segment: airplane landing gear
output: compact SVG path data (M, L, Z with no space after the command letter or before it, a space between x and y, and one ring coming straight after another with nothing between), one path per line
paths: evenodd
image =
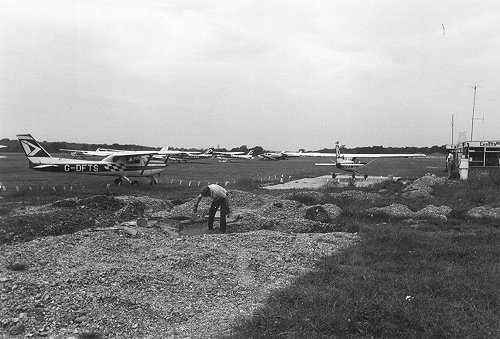
M158 178L151 178L150 185L157 185L158 183Z
M122 180L121 178L117 178L114 180L114 184L117 186L118 186L122 184Z
M133 187L137 187L139 184L139 183L137 180L133 180L131 183L131 184Z

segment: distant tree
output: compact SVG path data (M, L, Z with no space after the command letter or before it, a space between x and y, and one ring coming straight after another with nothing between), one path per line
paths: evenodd
M229 151L234 152L241 152L248 153L249 150L246 145L242 145L242 146L234 148L233 148Z
M253 155L255 156L265 153L264 149L262 148L264 147L259 146L255 146L253 149Z

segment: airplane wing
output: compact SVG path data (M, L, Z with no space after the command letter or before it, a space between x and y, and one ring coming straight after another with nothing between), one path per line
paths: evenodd
M242 155L246 153L244 152L222 152L214 151L213 153L216 154L227 155L231 156L229 155Z
M346 159L355 158L407 158L422 157L426 157L426 155L422 153L412 154L399 153L395 154L346 154L342 153L341 156L343 158L348 158Z
M401 158L422 157L426 157L426 155L422 153L412 154L406 154L402 153L398 154L347 154L341 153L339 157L344 159L363 158ZM333 153L309 152L300 153L302 157L322 157L335 158L337 154Z
M107 156L111 154L114 154L118 152L124 152L119 150L103 149L98 149L95 151L74 150L70 149L59 149L59 150L64 152L68 152L73 156Z
M101 160L104 161L112 161L112 158L116 157L125 156L154 156L159 154L159 151L116 151L118 152L114 152L103 159Z
M306 157L336 157L336 154L334 153L330 153L312 152L304 152L299 154L301 155L299 156Z

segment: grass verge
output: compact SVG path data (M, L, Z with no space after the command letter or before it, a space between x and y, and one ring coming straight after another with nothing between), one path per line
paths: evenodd
M500 338L500 291L498 287L498 275L500 271L500 232L498 228L486 227L468 228L468 232L446 232L439 229L432 232L423 232L397 224L366 226L361 233L361 242L339 255L328 257L318 263L316 269L297 280L290 286L271 295L266 304L249 319L241 319L234 329L238 338L449 338Z

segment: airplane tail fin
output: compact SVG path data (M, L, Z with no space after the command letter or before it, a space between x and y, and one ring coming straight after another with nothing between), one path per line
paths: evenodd
M204 154L208 155L212 155L213 153L213 148L210 148L206 150Z
M165 146L161 148L159 152L159 154L165 153L165 152L169 150L169 146Z
M17 137L22 147L25 154L30 161L33 158L51 158L51 155L29 134L20 134L15 137Z
M251 150L246 154L249 155L253 155L254 150L253 149Z

